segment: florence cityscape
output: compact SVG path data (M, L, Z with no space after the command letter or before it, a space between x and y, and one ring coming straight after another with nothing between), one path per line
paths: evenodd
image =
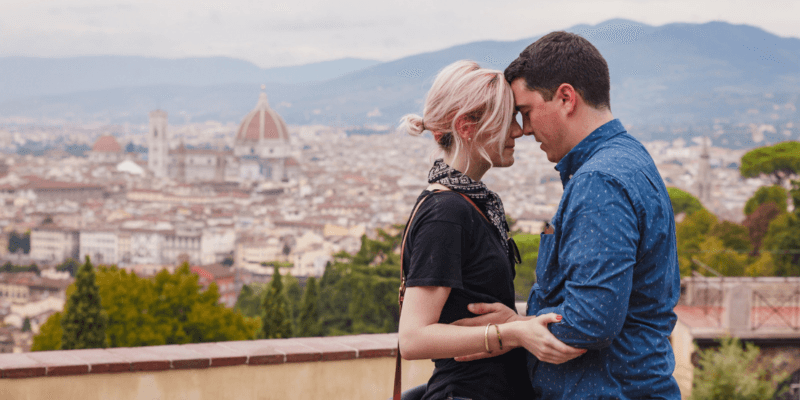
M314 349L324 362L329 346L347 348L357 363L365 349L384 349L397 333L400 236L438 151L430 132L416 138L397 131L401 115L419 112L433 76L447 64L466 57L500 71L531 39L515 41L473 42L422 50L391 60L355 58L326 63L311 59L292 68L247 66L234 57L193 59L122 56L27 57L0 53L0 70L18 78L0 78L0 195L0 349L1 354L0 373L12 398L42 398L63 385L54 381L34 390L17 376L51 379L48 368L86 364L90 376L95 364L77 355L42 359L48 351L85 351L68 345L67 303L81 292L79 270L89 264L107 323L104 346L131 365L115 376L129 375L137 382L170 378L136 369L130 350L149 346L154 361L172 345L214 343L246 358L248 371L255 371L254 351L274 351L287 366L296 346ZM685 399L698 387L704 361L726 336L761 347L756 367L770 369L770 400L800 395L800 208L800 111L800 38L774 35L753 26L720 22L657 24L611 19L601 23L568 28L591 39L608 59L612 77L612 111L651 154L673 200L682 281L677 325L670 339L676 359L675 374ZM564 190L559 174L531 136L516 139L513 167L491 169L482 180L500 196L524 260L517 268L517 302L525 301L534 278L540 233L557 212ZM290 397L299 381L325 375L331 383L314 383L308 393L351 393L336 384L382 393L388 383L373 384L369 369L388 370L388 352L379 367L349 364L352 371L341 379L321 365L296 373L269 369L274 399ZM153 398L228 398L193 382L207 377L191 371L173 389L137 389ZM195 347L175 355L162 370L176 370L179 361L218 357ZM409 368L412 378L424 384L433 367L416 360ZM35 84L37 72L62 70L69 79L48 77ZM96 398L129 398L107 387ZM741 318L732 311L738 307L749 310ZM96 68L69 70L71 63ZM754 51L754 40L770 41ZM692 50L687 62L676 56Z

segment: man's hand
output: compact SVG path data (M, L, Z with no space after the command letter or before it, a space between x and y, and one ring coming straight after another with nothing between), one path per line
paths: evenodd
M461 319L452 323L452 325L465 326L484 326L490 323L499 324L527 319L527 318L519 315L513 310L501 303L476 303L468 305L469 311L480 316L469 318Z

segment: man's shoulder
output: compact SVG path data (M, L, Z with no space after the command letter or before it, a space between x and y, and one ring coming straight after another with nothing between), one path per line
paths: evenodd
M626 132L612 137L598 148L579 170L578 174L594 173L597 172L610 176L623 181L629 180L635 174L643 170L655 168L655 164L651 156L639 141Z

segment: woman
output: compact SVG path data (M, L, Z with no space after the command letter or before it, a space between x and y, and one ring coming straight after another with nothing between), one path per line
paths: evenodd
M482 69L472 61L459 61L448 66L439 73L426 98L423 117L409 114L402 118L402 129L415 136L430 129L445 157L436 160L428 176L429 186L420 196L406 233L403 261L407 289L405 293L399 328L400 352L404 359L434 359L436 367L422 399L501 399L534 398L527 372L525 348L535 353L536 341L548 334L546 324L560 320L559 316L549 314L528 320L481 327L454 326L451 322L476 316L467 310L470 303L501 303L514 310L514 244L508 238L508 227L500 198L480 181L489 168L511 166L514 161L514 142L523 134L515 118L513 94L501 71ZM453 358L491 352L491 357L474 356L467 362L458 362Z

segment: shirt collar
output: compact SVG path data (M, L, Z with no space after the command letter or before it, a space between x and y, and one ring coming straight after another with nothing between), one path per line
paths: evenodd
M565 186L572 176L596 151L605 141L620 133L625 132L625 128L618 119L614 119L599 127L591 133L573 148L555 165L555 169L559 171L562 183Z

